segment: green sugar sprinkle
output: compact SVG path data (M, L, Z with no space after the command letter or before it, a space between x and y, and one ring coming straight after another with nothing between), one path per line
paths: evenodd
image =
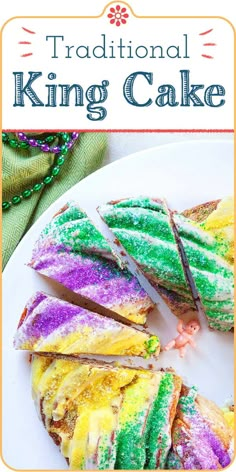
M118 209L112 208L107 215L105 213L105 218L107 223L111 228L131 230L139 232L146 234L151 237L171 242L174 244L175 242L174 236L170 225L168 216L162 213L144 209L145 208L140 208Z
M196 412L195 402L197 394L197 389L194 385L193 387L189 389L188 394L184 396L184 395L180 397L178 404L178 406L182 412L191 416L195 414Z
M167 469L170 470L178 470L183 468L181 467L183 467L180 459L179 456L172 451L170 451L168 455L167 462Z
M217 247L217 243L215 239L208 233L200 229L193 224L192 220L185 217L183 215L175 214L174 217L175 222L178 228L178 232L181 237L188 239L188 241L195 243L200 246L204 247L210 250L215 251Z
M165 214L167 213L163 203L162 201L157 199L158 200L151 199L147 197L140 197L136 198L130 198L126 200L122 200L118 202L113 205L115 208L127 208L131 207L133 208L135 207L148 209L157 211L162 213Z
M119 433L117 441L118 445L117 450L117 456L115 465L115 469L136 470L142 470L145 463L146 458L145 443L145 433L142 434L143 427L145 419L145 412L138 412L132 419L132 420L123 427Z
M157 468L164 469L167 456L171 443L170 431L166 431L166 427L169 423L169 409L174 389L174 385L173 374L169 373L165 373L160 383L158 394L155 400L147 421L146 434L147 462L146 462L145 469L155 469Z
M108 204L100 209L106 222L112 229L114 233L129 254L139 266L143 272L150 280L186 298L190 293L170 222L164 203L160 201L156 204L152 199L141 197L135 199L130 199L114 204ZM213 311L218 319L217 328L221 323L221 316L216 313L228 311L229 303L233 303L233 271L229 264L222 257L222 245L212 236L192 224L190 220L179 215L174 215L177 227L195 284L200 296L204 308ZM230 329L232 326L232 315L227 319ZM221 307L217 306L220 300Z
M232 268L226 263L224 259L220 258L217 254L213 253L205 248L200 248L199 245L191 243L186 239L182 237L182 242L184 247L185 253L191 266L198 268L201 268L202 271L206 271L215 274L219 274L224 277L228 278L232 277Z
M204 305L206 310L209 311L216 311L225 313L229 313L234 311L234 301L231 299L227 300L216 300L212 301L204 300Z
M202 299L203 305L205 298L208 302L210 301L214 302L220 300L228 302L233 299L233 278L227 278L223 277L219 274L214 274L205 272L195 268L191 266L191 271L194 278L195 283L199 293Z
M158 337L153 335L144 343L147 354L146 354L145 358L149 358L151 355L155 353L160 343Z
M110 254L111 250L105 239L92 223L84 212L74 203L68 203L65 211L57 215L46 227L43 232L44 237L50 235L58 242L70 247L73 251L78 253L84 250L104 251Z
M113 205L106 205L100 209L103 216L108 226L112 228L114 233L129 254L139 265L145 274L158 282L169 290L174 290L183 295L183 291L189 294L189 288L187 284L183 268L168 215L164 205L147 198L141 198L137 199L132 199Z
M144 378L138 376L125 390L119 420L119 426L117 438L117 455L115 469L142 470L146 460L145 437L145 430L146 420L153 397L152 390L150 383L150 377L148 376Z
M216 322L212 322L209 318L209 327L213 329L218 330L222 332L227 332L231 330L232 329L231 326L232 326L231 324L229 325L220 324Z
M233 312L229 313L225 313L214 311L206 311L207 316L208 316L213 322L215 317L218 321L224 321L226 322L230 320L232 323L234 319L234 314Z
M115 440L111 446L110 436L104 436L101 444L99 445L98 450L99 457L98 464L98 470L105 470L113 468L113 465L115 461L116 451L116 442Z
M164 241L158 240L151 241L141 232L131 232L121 229L114 229L113 231L115 235L120 241L126 250L147 273L151 273L158 278L159 281L163 281L162 285L166 282L174 286L187 287L184 273L177 249L174 243L169 244Z

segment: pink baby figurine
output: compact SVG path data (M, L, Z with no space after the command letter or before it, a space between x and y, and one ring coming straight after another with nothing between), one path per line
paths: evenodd
M179 349L179 354L181 358L183 358L185 354L186 351L185 347L188 343L189 344L193 347L197 346L196 345L193 339L193 336L198 332L200 328L200 323L196 320L192 320L188 322L184 327L184 321L180 319L177 326L177 330L179 334L179 335L168 343L162 350L167 351L173 348L175 349Z

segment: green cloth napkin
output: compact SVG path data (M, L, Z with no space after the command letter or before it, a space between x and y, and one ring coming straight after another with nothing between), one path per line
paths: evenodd
M107 135L104 133L82 133L79 137L74 146L67 154L66 161L63 166L60 173L52 184L46 187L41 191L33 194L28 200L23 200L20 204L13 206L8 210L3 213L2 227L3 229L2 241L3 269L24 234L37 219L49 206L53 202L72 186L101 166L106 151L107 143ZM30 189L36 183L42 181L44 177L48 174L54 162L55 157L53 154L41 152L38 148L31 148L25 151L13 149L7 144L3 144L3 174L2 178L3 186L3 201L9 201L15 195L19 195L26 189Z

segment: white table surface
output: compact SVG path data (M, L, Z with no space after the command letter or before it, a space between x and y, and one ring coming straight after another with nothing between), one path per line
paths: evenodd
M233 140L233 133L155 133L157 132L149 133L139 133L135 132L123 133L115 132L117 133L110 133L108 139L108 149L104 164L105 165L130 154L136 152L152 147L165 144L184 141L213 140Z

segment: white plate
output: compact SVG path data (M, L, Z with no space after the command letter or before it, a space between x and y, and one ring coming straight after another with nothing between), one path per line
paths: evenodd
M47 434L38 418L31 398L30 377L30 367L25 353L14 351L12 347L12 341L19 318L27 299L37 290L42 289L52 293L51 287L35 272L24 265L30 258L33 245L41 230L61 206L71 199L77 200L104 232L104 227L95 211L97 205L108 201L129 196L147 195L154 196L165 196L172 207L181 210L203 202L226 196L233 193L233 142L203 141L188 142L162 146L137 153L103 168L88 177L68 191L45 212L28 232L19 245L4 271L3 282L3 457L8 465L17 469L67 469L66 464L58 449ZM223 406L226 401L233 398L233 333L223 333L211 332L207 330L201 330L196 339L197 350L189 349L186 358L180 359L176 350L161 355L157 365L161 367L173 366L189 385L194 384L198 386L201 393ZM161 315L156 311L151 317L150 324L160 336L164 343L174 335L177 321L167 308Z

